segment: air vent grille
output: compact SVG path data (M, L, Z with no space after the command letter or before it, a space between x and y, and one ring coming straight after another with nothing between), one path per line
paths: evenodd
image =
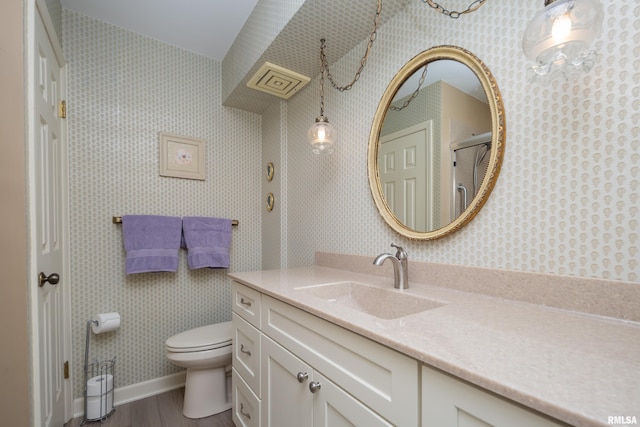
M248 82L247 86L251 88L277 96L281 98L288 99L305 86L310 80L310 78L300 74L271 63L266 62Z

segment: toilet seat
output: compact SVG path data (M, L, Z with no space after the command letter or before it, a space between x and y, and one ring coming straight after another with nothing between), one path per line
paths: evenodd
M166 340L165 344L167 351L176 353L197 352L210 350L232 345L232 332L231 321L201 327L189 330L175 335Z

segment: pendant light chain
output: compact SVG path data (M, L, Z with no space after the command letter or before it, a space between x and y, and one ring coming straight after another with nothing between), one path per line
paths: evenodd
M456 19L460 17L461 15L466 14L473 12L483 5L487 0L476 0L471 3L466 9L460 12L456 11L450 11L446 9L442 6L432 0L422 0L422 2L427 4L431 7L435 9L439 12L450 17L451 18Z
M395 111L401 111L409 106L410 103L417 97L424 82L427 74L427 65L425 65L416 90L412 94L409 99L404 102L403 105L399 107L391 105L388 110Z
M325 39L321 39L321 56L322 68L326 71L326 75L332 86L336 89L341 92L351 89L355 82L359 80L362 71L366 63L377 34L378 23L382 8L382 0L378 0L378 4L374 20L374 28L370 35L365 53L360 61L360 65L352 81L348 84L344 86L339 86L334 80L329 68L329 64L325 54Z
M320 117L324 117L324 86L325 72L326 72L324 63L323 59L322 48L321 50L321 59L322 63L321 67L320 86L320 100L321 98L320 107ZM324 39L321 40L322 44L324 44Z

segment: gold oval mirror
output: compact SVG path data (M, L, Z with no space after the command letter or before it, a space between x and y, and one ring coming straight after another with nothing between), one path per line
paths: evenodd
M486 201L496 182L502 163L505 141L505 120L502 100L495 80L486 65L467 50L453 46L438 46L421 52L401 68L391 81L384 93L376 111L369 140L368 157L368 174L371 191L376 205L385 222L396 231L407 238L426 240L438 239L456 231L472 220Z

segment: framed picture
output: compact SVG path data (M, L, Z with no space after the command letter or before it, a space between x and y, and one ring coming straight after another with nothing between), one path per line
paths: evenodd
M205 165L205 153L204 140L162 133L159 133L160 155L160 175L162 176L201 180L205 180L206 176Z

